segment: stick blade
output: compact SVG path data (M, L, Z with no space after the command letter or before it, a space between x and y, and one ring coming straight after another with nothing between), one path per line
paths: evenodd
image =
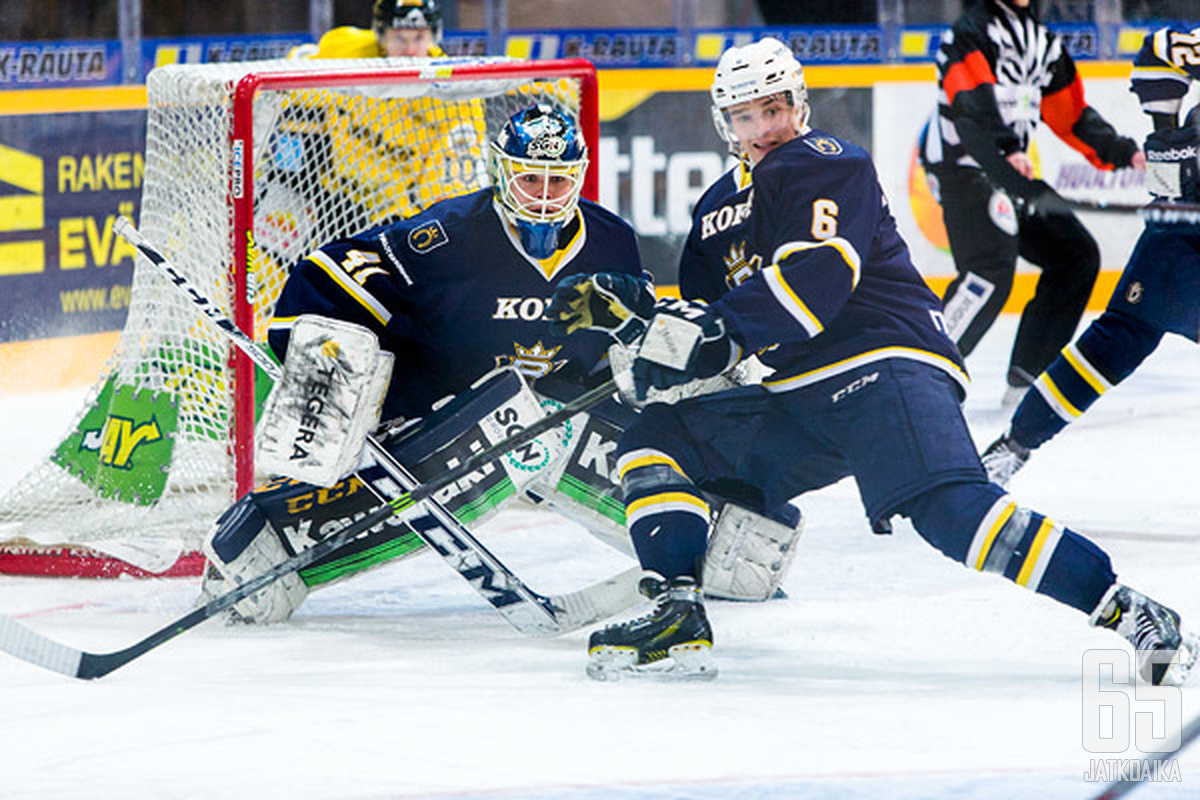
M84 653L77 649L69 647L33 631L8 617L0 616L0 649L32 664L72 677L83 677L80 673Z

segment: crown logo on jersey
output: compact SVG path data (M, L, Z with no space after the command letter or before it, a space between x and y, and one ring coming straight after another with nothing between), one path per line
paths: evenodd
M742 241L731 246L728 255L723 258L727 271L725 282L730 289L736 288L747 280L760 270L762 261L761 256L755 254L748 261L745 256L746 242Z
M557 360L553 359L561 349L561 345L548 349L539 341L531 347L527 348L518 343L513 343L515 354L496 356L496 367L512 367L528 378L540 378L560 368L566 363L566 359Z

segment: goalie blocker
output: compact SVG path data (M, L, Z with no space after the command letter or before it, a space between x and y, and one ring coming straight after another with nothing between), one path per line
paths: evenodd
M443 490L436 498L462 523L475 527L490 519L503 508L518 502L549 508L578 523L609 546L632 555L613 457L619 436L635 411L611 400L572 418L559 434L548 434ZM364 463L359 471L326 488L284 477L275 479L239 500L217 522L204 548L210 562L205 578L205 597L221 592L226 579L239 583L254 577L285 558L324 539L368 513L376 504L364 481L378 485L388 480L380 468ZM484 377L465 393L447 402L426 418L390 431L379 437L386 448L421 481L430 480L478 450L557 408L560 401L535 395L516 371L504 368ZM776 522L727 502L716 516L705 579L710 596L740 600L764 600L774 595L787 572L801 526L799 512L792 507L787 518ZM236 615L245 621L266 623L286 620L312 590L392 560L416 555L426 548L415 531L437 523L426 515L407 522L388 521L289 578L275 583L235 607ZM565 401L571 399L544 380L545 387Z

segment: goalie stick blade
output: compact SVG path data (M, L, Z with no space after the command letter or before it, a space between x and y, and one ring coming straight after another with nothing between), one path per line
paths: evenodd
M102 677L212 616L203 607L153 633L132 646L110 653L92 653L67 646L34 631L7 617L0 615L0 649L34 665L69 676L87 680Z
M553 608L558 625L555 633L560 634L575 631L620 613L644 601L645 597L638 592L637 586L644 573L639 565L579 590L548 598Z

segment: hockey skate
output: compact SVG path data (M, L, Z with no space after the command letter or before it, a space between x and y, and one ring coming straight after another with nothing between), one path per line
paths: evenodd
M609 626L592 634L589 643L588 676L596 680L609 681L629 677L646 677L667 680L706 680L716 678L717 668L711 657L712 633L704 608L699 587L692 579L680 578L668 582L656 577L645 577L639 586L640 592L655 601L655 608L647 615L622 623Z
M1092 625L1116 631L1135 647L1139 679L1154 685L1181 685L1187 680L1200 652L1200 641L1196 636L1180 633L1180 614L1121 584L1114 584L1105 595L1089 620Z
M982 462L990 481L1005 488L1011 479L1027 462L1031 454L1030 450L1022 446L1005 433L986 448L981 457Z

